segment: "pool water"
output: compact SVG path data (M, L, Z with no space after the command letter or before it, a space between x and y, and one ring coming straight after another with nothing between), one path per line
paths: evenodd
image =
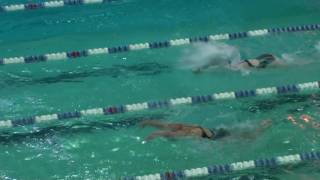
M101 117L82 118L78 120L59 121L47 124L16 128L0 131L0 179L116 179L122 176L133 176L172 170L186 169L280 155L291 154L320 149L319 140L319 130L308 126L301 128L285 120L290 113L298 117L304 113L313 117L315 121L320 121L320 94L313 93L222 101L200 105L186 106ZM0 67L0 119L14 119L28 116L86 109L111 105L117 105L220 92L299 83L319 80L320 34L316 32L304 32L235 40L222 42L237 49L243 58L255 57L263 53L272 53L281 58L290 61L290 65L279 68L252 71L246 73L219 68L205 73L195 74L189 69L184 68L182 64L187 56L199 53L199 47L215 47L214 43L207 45L194 45L155 50L148 50L110 55L94 56L72 60L32 64L7 65ZM255 29L317 23L320 17L319 2L314 0L304 1L300 0L284 1L253 2L248 0L217 1L193 0L158 1L140 0L120 0L115 2L100 5L80 6L7 13L0 13L0 57L20 56L99 47L109 47L139 42L147 42L229 32L239 32ZM143 119L158 119L168 122L183 122L197 124L207 127L219 127L232 128L248 131L255 129L264 119L271 119L273 123L271 127L257 137L246 139L234 138L218 141L191 139L172 140L158 139L145 143L144 138L154 130L150 128L141 129L137 124ZM317 162L274 169L259 169L216 177L207 177L198 179L226 179L236 177L263 179L316 179L320 176ZM26 0L0 0L0 4L26 3Z

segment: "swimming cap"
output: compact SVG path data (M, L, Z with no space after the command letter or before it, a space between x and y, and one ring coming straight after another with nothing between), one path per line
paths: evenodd
M263 54L255 58L258 60L259 60L259 64L257 68L264 68L266 67L274 61L277 59L271 54Z
M222 138L230 135L230 132L227 130L223 128L219 128L219 129L218 129L213 128L209 130L213 133L213 136L209 139L213 139L214 140Z

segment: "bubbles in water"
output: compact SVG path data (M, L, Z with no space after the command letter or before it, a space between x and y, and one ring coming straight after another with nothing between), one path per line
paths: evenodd
M180 66L183 68L190 69L195 69L203 67L208 65L214 67L222 67L227 65L230 63L235 63L240 61L240 54L237 48L233 46L228 45L224 43L216 42L212 43L204 44L196 44L193 49L190 50L186 52L180 62Z
M77 149L79 149L81 145L88 143L88 140L84 139L76 139L74 140L69 140L63 144L63 147L68 150Z
M116 152L120 150L120 148L118 147L116 148L114 148L110 151L115 152Z
M290 140L286 140L282 142L285 144L289 144L290 142Z
M291 54L285 53L281 55L281 60L282 58L284 62L285 61L287 63L291 63L297 60L296 59L297 57L293 55L295 54Z
M284 62L285 64L294 65L301 65L308 64L314 62L314 60L318 58L320 54L320 41L319 41L314 45L314 49L316 50L316 54L314 51L314 50L311 52L310 51L307 55L305 51L299 50L294 52L286 53L281 54L280 60Z
M29 161L40 157L43 155L41 154L36 154L38 155L34 155L24 158L25 161Z
M237 124L231 125L230 125L227 127L220 126L220 128L224 128L228 129L226 128L234 129L243 130L254 129L256 125L249 120L245 121L239 122Z
M285 53L281 54L280 62L281 61L285 63L283 64L292 65L302 65L311 63L313 61L309 58L305 57L299 53L302 53L298 51L297 52L289 53Z

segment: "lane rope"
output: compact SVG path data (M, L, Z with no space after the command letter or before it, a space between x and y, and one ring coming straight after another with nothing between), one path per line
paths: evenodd
M254 169L259 168L273 168L291 164L298 164L303 162L314 161L320 161L320 151L313 151L309 152L274 157L270 158L263 158L255 160L244 161L240 162L236 162L223 165L215 165L198 168L188 169L185 170L171 171L140 176L125 177L119 178L122 180L171 180L186 179L200 177L219 175L246 170Z
M53 8L57 8L67 6L85 5L94 4L100 4L107 3L115 1L116 0L57 0L53 1L39 2L32 3L18 4L4 5L0 6L0 12L9 12L20 11L35 10L42 9L47 8L45 9Z
M310 25L293 26L278 28L261 29L255 30L251 30L246 32L228 33L196 37L177 39L163 41L153 42L139 43L119 46L113 47L105 47L97 48L82 50L73 50L66 52L62 52L48 53L40 55L34 55L28 56L0 58L0 65L14 64L29 63L35 63L53 61L70 59L71 60L78 58L98 55L120 53L140 50L147 49L155 49L186 45L200 42L204 42L206 43L219 40L230 40L242 38L261 36L280 34L282 33L297 32L316 31L320 30L320 24L312 24Z
M319 90L320 85L320 81L316 81L312 82L309 82L297 84L289 85L260 88L253 90L245 90L235 91L216 93L209 95L192 96L188 97L173 98L165 100L144 102L139 103L122 105L116 106L110 106L102 108L98 108L88 109L70 112L54 113L56 114L39 115L11 120L0 120L0 128L10 128L14 127L31 125L39 123L43 123L52 121L57 120L61 120L72 119L95 115L112 115L122 113L156 109L164 108L168 108L181 105L201 104L220 100L233 99L239 99L247 97L253 97L271 95L278 95L292 93L299 93L306 92L312 90Z

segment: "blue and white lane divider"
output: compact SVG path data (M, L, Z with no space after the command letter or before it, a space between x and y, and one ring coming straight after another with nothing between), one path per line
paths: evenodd
M297 84L272 87L259 88L254 90L246 90L234 91L228 92L216 93L209 95L187 97L173 98L165 100L144 102L133 104L122 105L116 106L111 106L103 108L98 108L69 112L58 113L52 114L32 116L13 120L0 120L0 128L8 128L20 126L32 125L37 123L41 123L48 122L56 120L63 120L75 118L85 117L93 115L110 115L128 112L166 108L172 107L180 105L197 104L205 103L215 101L229 99L240 99L246 97L252 97L269 95L282 94L292 93L305 92L312 90L319 90L320 85L320 81L316 81L314 82L310 82Z
M34 10L46 8L55 8L67 6L83 5L92 4L99 4L111 2L116 0L51 0L53 1L39 2L34 3L18 4L6 5L0 6L0 11L5 12L21 11L26 10Z
M108 47L90 49L82 50L74 50L66 52L61 52L49 53L40 55L36 55L21 57L14 57L0 58L0 65L12 64L25 63L34 63L50 61L63 60L72 59L97 55L106 54L110 54L126 52L147 49L154 49L165 48L184 45L191 44L199 42L207 42L221 40L229 40L242 38L259 36L263 36L282 33L289 32L297 32L316 31L320 30L320 24L314 24L310 25L292 26L288 27L251 30L246 32L230 33L212 35L196 37L180 39L176 39L158 42L153 42L141 43L125 45L114 47L106 48Z
M278 156L270 158L266 158L232 163L223 165L214 165L205 167L190 169L166 172L140 176L130 177L123 177L119 179L123 180L174 180L201 177L219 175L224 174L246 170L258 168L273 168L291 164L296 164L304 162L313 161L320 161L320 152L313 151L315 152L309 152L282 156Z

